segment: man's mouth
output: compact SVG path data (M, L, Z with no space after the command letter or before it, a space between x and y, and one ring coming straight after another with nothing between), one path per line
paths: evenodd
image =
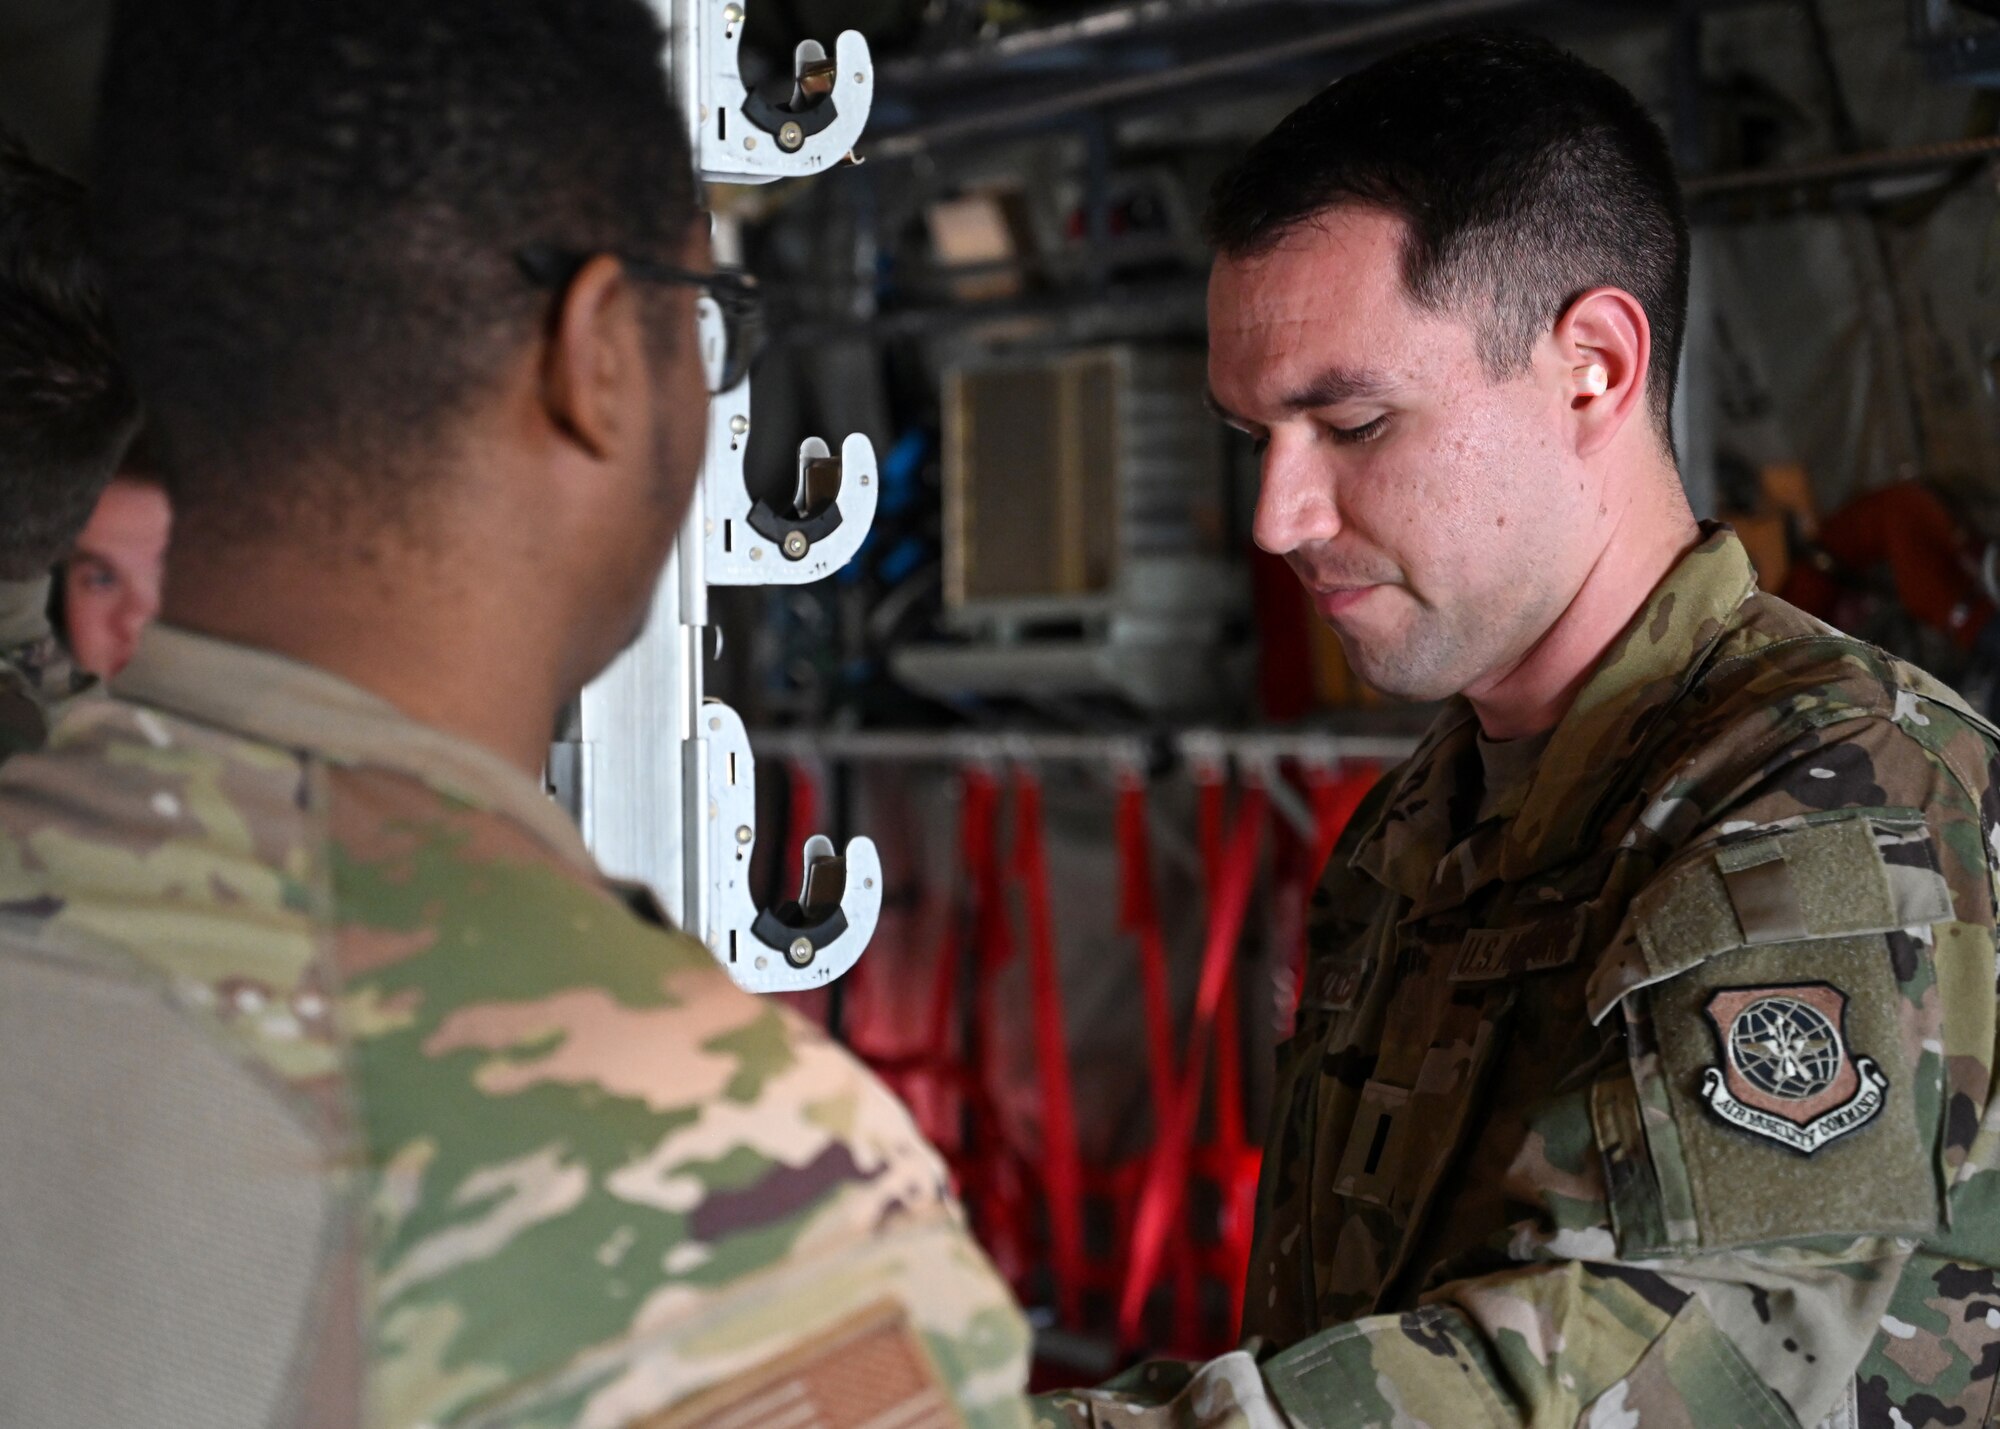
M1315 606L1322 618L1332 618L1350 610L1375 591L1382 589L1379 583L1334 586L1326 585L1315 585L1311 587Z

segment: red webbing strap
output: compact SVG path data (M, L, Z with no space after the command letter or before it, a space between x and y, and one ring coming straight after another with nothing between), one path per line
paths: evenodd
M1208 1057L1225 991L1236 961L1238 943L1255 880L1265 820L1265 792L1253 786L1246 789L1231 830L1217 840L1221 864L1212 884L1214 888L1188 1051L1170 1115L1157 1138L1135 1216L1131 1260L1119 1307L1120 1342L1129 1347L1137 1345L1145 1304L1158 1275L1164 1250L1178 1220L1195 1135L1200 1118Z
M968 1203L987 1250L1004 1276L1019 1287L1032 1269L1027 1222L1028 1209L1018 1167L990 1092L995 1073L991 1037L999 1025L995 993L996 974L1013 956L1013 937L1005 903L1005 877L999 840L1000 784L992 770L969 764L962 773L960 845L971 903L968 913L974 968L974 994L963 1057L971 1141L962 1176Z
M1215 1145L1229 1151L1243 1146L1246 1140L1243 1121L1239 958L1230 958L1215 1022ZM1225 840L1226 785L1220 768L1201 771L1199 789L1201 833L1208 896L1212 902L1219 898Z
M1083 1217L1082 1176L1064 1021L1059 966L1049 894L1040 783L1024 766L1016 770L1014 871L1025 897L1034 1030L1042 1101L1042 1178L1047 1194L1047 1208L1058 1309L1063 1324L1081 1327L1086 1274Z
M784 856L790 861L780 872L780 888L788 887L803 866L804 844L817 831L821 805L821 782L816 768L805 760L794 758L787 761L788 814Z
M1342 764L1337 771L1314 769L1308 772L1309 795L1317 832L1316 844L1311 866L1316 880L1322 873L1355 810L1380 778L1380 766L1372 762Z
M956 1011L961 973L961 939L957 919L947 918L943 941L938 953L936 974L932 989L925 1046L927 1054L941 1066L951 1062L954 1042L954 1015Z
M1152 873L1147 822L1147 791L1143 778L1135 770L1121 774L1116 816L1120 888L1119 930L1134 938L1140 971L1149 1060L1149 1082L1155 1127L1162 1125L1170 1110L1174 1089L1173 1023L1165 943Z

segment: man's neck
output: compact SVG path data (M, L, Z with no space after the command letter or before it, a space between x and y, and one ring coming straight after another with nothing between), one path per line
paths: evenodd
M446 563L431 559L418 579L400 557L377 565L329 559L305 551L259 547L246 558L243 544L212 548L197 538L177 543L170 555L162 620L186 629L269 651L324 669L388 701L405 715L494 751L531 777L539 774L563 696L558 691L559 623L529 603L507 600L520 581L441 580L435 573Z
M1603 655L1631 622L1659 584L1700 537L1700 531L1670 470L1661 479L1636 482L1629 488L1642 493L1612 519L1597 556L1577 592L1548 630L1506 672L1466 692L1487 737L1497 740L1520 738L1553 729L1567 712Z

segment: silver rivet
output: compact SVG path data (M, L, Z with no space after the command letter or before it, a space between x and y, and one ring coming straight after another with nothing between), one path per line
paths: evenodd
M761 560L763 553L763 547L757 546L751 548L750 555L751 561L757 561Z
M757 142L754 136L747 136L744 141L744 148L748 151L753 151L757 146Z
M865 83L865 75L861 72L855 72L853 79L856 84L860 84Z
M871 889L874 887L874 882L872 878L864 879L864 888Z
M749 424L747 417L738 414L731 417L730 424L731 434L742 435L747 432Z
M754 835L752 828L747 825L741 825L736 832L736 839L739 845L748 845L753 841Z
M783 552L789 559L796 560L803 558L810 549L810 542L803 532L794 530L786 533L782 543Z
M801 126L795 121L788 121L781 126L776 137L779 145L788 152L796 152L803 144L805 135Z
M725 6L723 13L726 23L733 25L742 22L744 13L741 7L735 4L730 4Z
M720 727L720 722L719 717L712 717L709 722L708 727L713 731L719 731Z
M758 971L764 971L768 966L768 961L766 957L760 955L755 961L755 966Z
M807 938L801 937L794 940L787 949L787 958L795 967L804 968L812 962L815 954L814 946Z

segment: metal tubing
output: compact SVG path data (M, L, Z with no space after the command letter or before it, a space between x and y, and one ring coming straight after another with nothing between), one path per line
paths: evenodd
M752 748L775 757L834 762L944 765L1019 762L1147 767L1149 754L1164 748L1186 762L1213 761L1266 764L1283 759L1329 764L1352 760L1394 761L1407 757L1417 746L1418 735L1342 734L1330 732L1250 732L1196 731L1153 738L1136 735L1076 735L950 731L857 732L774 730L751 732Z
M1973 160L2000 156L2000 135L1995 135L1888 150L1878 150L1777 167L1740 171L1686 180L1683 187L1687 199L1696 200L1845 179L1863 178L1949 167Z
M1127 101L1197 83L1227 78L1321 52L1394 41L1428 28L1490 17L1501 12L1522 8L1535 0L1443 0L1437 3L1336 26L1317 33L1084 87L1067 93L930 124L890 135L869 146L869 159L907 158L939 144L1043 123L1083 109Z

